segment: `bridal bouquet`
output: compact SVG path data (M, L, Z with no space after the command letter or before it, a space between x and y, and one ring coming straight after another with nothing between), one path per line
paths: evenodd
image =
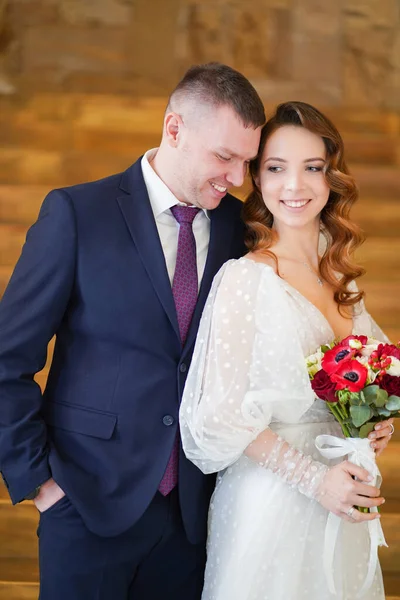
M322 456L331 459L347 456L349 461L366 469L373 476L370 485L380 487L381 477L375 458L375 454L367 437L378 421L393 417L400 417L400 344L396 345L383 343L363 335L357 336L351 335L340 342L320 347L315 353L307 358L307 366L312 388L318 398L325 401L342 428L345 439L330 435L319 435L314 442ZM341 522L340 518L330 512L325 532L324 569L330 591L335 595L335 587L333 577L333 556ZM376 519L368 522L370 538L370 553L366 578L357 596L362 598L371 585L376 571L378 546L387 545L384 536L380 521ZM377 512L376 508L362 510Z
M307 366L312 388L318 398L326 401L330 409L340 424L345 437L366 438L373 429L376 423L387 418L400 416L400 345L386 344L363 335L357 336L352 335L337 343L320 347L316 353L307 358Z

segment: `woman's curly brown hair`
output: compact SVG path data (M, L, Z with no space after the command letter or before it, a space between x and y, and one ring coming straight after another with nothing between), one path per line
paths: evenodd
M349 283L364 274L365 270L355 263L352 257L354 252L365 240L359 227L351 221L349 216L351 208L358 198L358 189L352 176L350 175L344 159L344 148L343 141L338 131L328 118L311 105L302 102L292 101L278 105L275 113L263 127L258 155L250 164L250 171L253 187L243 206L243 217L246 227L245 243L249 251L265 253L273 258L278 266L278 259L271 249L277 238L277 233L273 228L273 216L266 206L256 182L260 169L262 156L268 139L279 128L286 125L292 125L302 127L321 137L325 145L327 158L324 174L330 190L329 199L320 216L321 231L326 239L326 248L319 265L322 278L334 288L334 298L340 308L356 305L364 295L364 291L352 292L348 290Z

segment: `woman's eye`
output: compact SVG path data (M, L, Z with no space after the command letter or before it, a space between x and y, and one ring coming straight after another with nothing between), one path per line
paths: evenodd
M322 171L322 168L317 166L313 166L311 165L307 167L308 170L312 172L318 172Z
M282 171L282 167L278 166L269 166L267 170L273 173L277 173L281 171Z
M219 155L217 155L218 158L223 161L227 162L231 160L231 157L226 157Z

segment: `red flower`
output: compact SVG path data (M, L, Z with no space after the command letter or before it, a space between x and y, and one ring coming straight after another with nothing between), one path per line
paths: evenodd
M335 393L336 387L335 383L332 382L328 374L323 370L321 370L316 373L314 377L311 381L311 385L313 390L318 398L325 401L332 403L336 403L338 400Z
M392 344L379 344L377 349L378 357L379 361L381 359L382 355L391 356L396 358L400 360L400 348Z
M391 395L400 396L400 377L392 376L385 373L381 378L379 383L381 388L383 388L387 392L389 396Z
M322 359L322 368L330 375L336 372L340 366L343 361L347 361L355 356L356 350L344 345L340 344L335 346L330 350L325 353Z
M365 366L355 360L350 359L341 363L335 373L331 375L331 380L336 383L336 390L348 389L351 392L359 392L364 388L366 381L368 372Z

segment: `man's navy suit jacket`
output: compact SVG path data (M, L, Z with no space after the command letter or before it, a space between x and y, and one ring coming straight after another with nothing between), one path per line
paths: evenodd
M210 212L211 225L209 249L197 305L186 344L182 350L176 312L163 252L145 185L139 160L125 172L99 181L53 191L45 199L37 221L30 229L21 255L0 306L0 468L13 502L19 502L37 486L52 476L66 493L90 530L102 536L113 536L125 531L139 519L155 494L167 464L178 428L179 405L203 307L214 276L225 261L244 255L241 201L227 194L218 208ZM183 519L188 538L193 542L202 541L206 534L207 511L215 477L205 477L180 451L179 494ZM56 342L48 382L43 396L33 377L45 364L48 341L56 334Z

